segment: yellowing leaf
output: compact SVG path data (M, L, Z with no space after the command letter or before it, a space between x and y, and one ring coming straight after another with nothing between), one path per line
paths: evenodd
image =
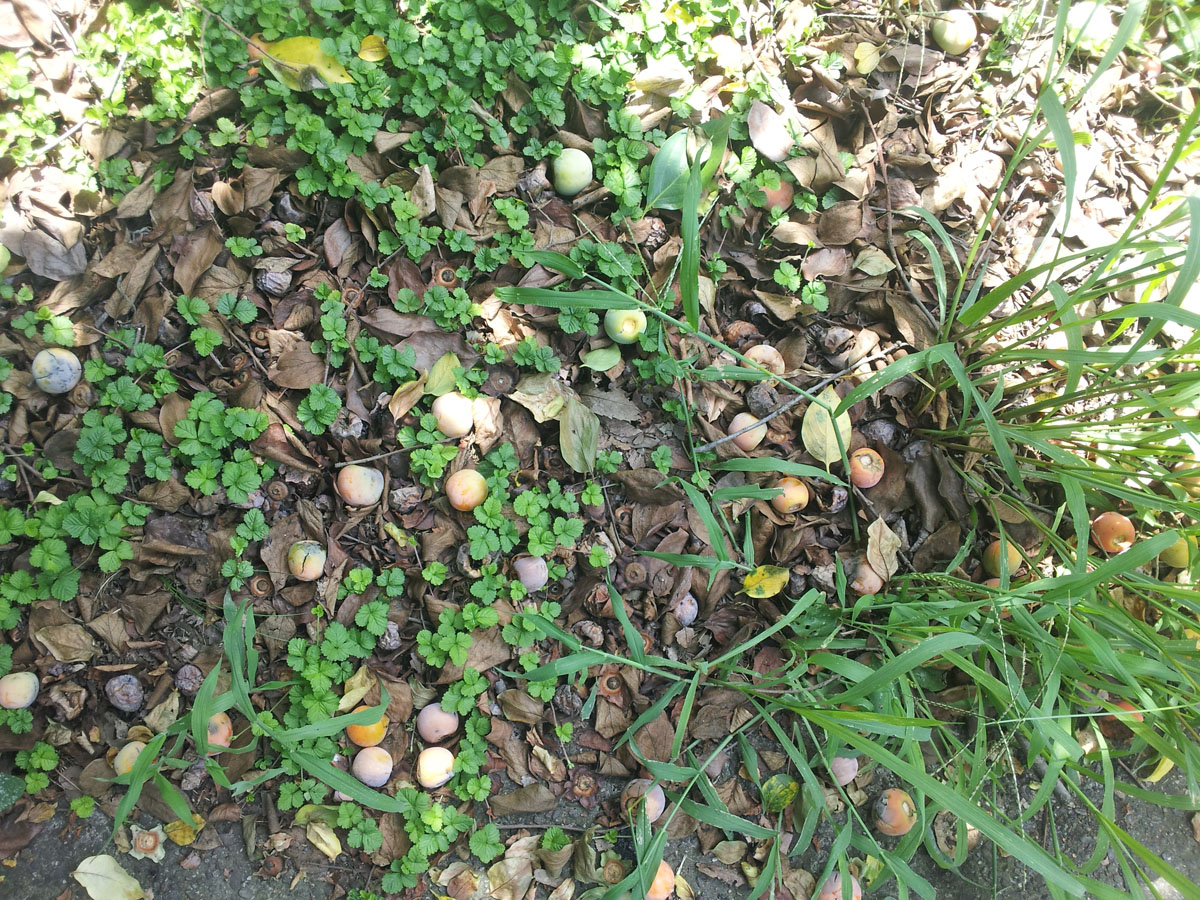
M376 682L368 667L364 665L359 668L345 683L343 696L338 704L337 711L343 713L353 708L369 692Z
M786 585L790 577L790 571L785 568L767 565L758 567L745 578L743 584L743 591L749 596L755 598L768 598L777 595Z
M460 368L462 363L454 352L447 352L434 363L425 381L424 390L425 394L439 397L456 389L457 383L455 375L455 369Z
M141 900L145 894L139 882L130 876L112 856L105 854L85 858L71 875L85 888L92 900Z
M342 851L342 846L333 828L323 822L314 820L309 822L306 831L306 836L311 844L331 860L335 859Z
M165 833L170 840L180 846L188 846L194 842L198 833L206 824L204 818L193 812L193 824L186 824L181 820L177 820L165 826Z
M1168 757L1163 757L1159 762L1154 770L1145 780L1150 783L1156 783L1166 776L1174 767L1174 762Z
M321 39L309 36L297 36L270 43L255 41L253 46L257 51L262 63L282 82L293 90L313 90L325 88L334 83L352 83L353 79L340 63L321 49Z
M876 68L880 60L879 48L870 43L860 42L856 47L854 53L855 67L859 75L868 75Z
M362 41L357 55L361 59L368 62L378 62L384 59L388 55L386 46L382 37L373 33L364 37Z
M842 448L849 449L852 426L848 412L844 412L834 420L831 416L831 411L839 405L841 398L831 385L825 388L809 406L802 421L801 434L805 448L817 459L828 465L841 458Z

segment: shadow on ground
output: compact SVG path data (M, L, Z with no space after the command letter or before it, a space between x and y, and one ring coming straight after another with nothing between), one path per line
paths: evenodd
M369 886L378 889L378 871L370 885L371 872L345 858L347 865L309 867L302 875L289 862L276 879L259 876L261 861L247 858L240 828L234 823L215 824L221 845L200 855L200 865L188 869L180 865L192 851L169 843L164 861L134 860L109 843L109 821L98 813L87 820L68 824L68 816L57 814L3 872L0 897L27 900L86 900L86 893L70 874L84 857L110 852L155 900L325 900L333 893L333 880L348 888ZM972 854L959 872L940 869L922 849L911 862L912 868L931 883L939 900L1000 900L1004 898L1042 900L1051 896L1040 879L1017 859L1004 857L985 841ZM1200 882L1200 850L1190 826L1191 812L1162 809L1137 800L1117 796L1116 823L1195 882ZM1074 860L1087 860L1095 848L1095 825L1085 809L1058 804L1051 818L1039 813L1029 825L1029 833L1049 849L1056 843ZM683 840L669 845L667 855L703 900L739 900L750 892L747 887L734 887L696 872L696 863L717 864L714 858L697 857L695 841ZM1127 885L1111 850L1093 876L1137 897L1154 895ZM1159 787L1169 792L1182 793L1185 780L1176 772ZM1161 881L1153 884L1160 897L1171 900L1187 897ZM810 852L800 861L818 875L825 857ZM894 880L867 894L867 898L895 896ZM1032 796L1032 786L1025 786L1026 797ZM260 825L258 839L266 837Z

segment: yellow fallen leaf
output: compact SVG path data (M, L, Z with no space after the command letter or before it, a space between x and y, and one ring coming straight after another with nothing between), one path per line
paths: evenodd
M297 36L270 43L254 40L251 46L251 55L256 57L283 83L293 90L313 90L325 88L334 83L352 83L352 78L342 64L321 49L321 40L315 37Z
M868 75L876 68L880 60L879 48L870 43L860 42L856 47L854 53L855 67L859 75Z
M1174 762L1168 757L1163 757L1159 762L1154 770L1145 780L1149 783L1156 783L1170 773L1174 767Z
M130 876L112 856L104 854L83 859L72 875L86 890L92 900L140 900L145 894L139 882Z
M311 844L331 860L335 859L342 851L342 847L338 838L332 827L320 821L313 820L307 825L306 836Z
M388 53L385 43L382 37L373 33L364 37L360 45L360 48L357 54L360 59L369 62L378 62L386 58Z
M847 411L833 418L831 413L841 403L841 398L831 384L826 387L808 407L802 420L801 435L805 447L815 458L828 465L840 459L843 448L849 452L852 425Z
M198 833L206 824L204 818L193 812L193 821L190 825L185 823L181 820L177 820L165 826L166 835L171 841L180 846L188 846L196 840Z
M790 571L785 568L767 565L758 567L745 578L743 584L743 591L749 596L755 598L768 598L777 595L786 585L790 577Z
M345 683L343 696L339 702L337 710L344 713L356 706L363 697L369 692L376 682L368 667L364 665L359 668Z

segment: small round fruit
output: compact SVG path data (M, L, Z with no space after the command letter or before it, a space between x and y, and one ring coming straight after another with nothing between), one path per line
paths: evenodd
M1111 511L1102 513L1093 520L1092 529L1095 542L1099 548L1110 555L1120 553L1128 549L1133 543L1136 536L1135 528L1131 520L1126 516L1116 512Z
M933 21L932 32L935 41L947 54L958 55L966 52L972 45L978 33L974 19L967 9L953 9L942 13Z
M447 783L452 776L455 759L453 754L448 749L441 747L431 747L422 751L417 760L416 777L419 784L426 789L435 789Z
M459 725L459 715L452 711L445 711L439 702L434 702L422 708L418 714L416 722L417 732L423 741L434 744L442 742L455 733Z
M661 860L654 878L646 892L646 900L666 900L674 892L676 879L674 871L666 860Z
M146 745L140 741L133 741L126 744L115 756L113 762L113 769L119 777L131 771L138 757Z
M38 676L32 672L18 672L9 674L0 679L0 707L7 709L25 709L32 705L38 696L40 689L40 682Z
M363 748L355 755L351 767L351 773L364 784L370 787L377 788L384 786L391 777L393 766L392 758L387 751L379 747L372 746Z
M1200 462L1195 459L1184 459L1174 465L1172 472L1177 478L1180 488L1193 497L1200 497Z
M1189 564L1191 555L1195 549L1195 541L1186 537L1180 537L1177 541L1159 554L1158 558L1161 563L1172 568L1186 568Z
M565 148L551 164L551 177L555 191L562 197L574 197L584 190L593 179L593 164L586 152L576 148Z
M775 483L774 488L783 491L771 499L771 504L778 513L789 514L797 512L805 507L809 502L810 494L806 484L795 477L785 476Z
M437 421L439 430L448 437L457 438L467 435L473 429L473 413L474 401L458 392L450 392L440 396L434 400L431 410Z
M372 506L380 500L384 487L384 475L374 468L357 465L349 465L341 469L337 477L337 492L349 506L362 507Z
M122 712L131 713L138 711L142 706L144 698L144 689L136 676L129 674L122 674L110 679L105 685L105 694L112 705Z
M527 556L515 560L512 565L517 578L528 592L535 592L544 587L548 582L549 575L547 561L540 557Z
M884 588L884 580L865 560L860 563L855 573L855 577L850 588L859 595L876 595Z
M1020 567L1023 561L1020 553L1016 546L1011 543L997 539L990 543L983 553L982 560L983 568L989 575L996 576L1001 575L1001 559L1003 553L1007 559L1007 570L1011 576Z
M669 609L681 626L686 627L691 625L697 618L699 609L697 599L691 592L687 592L671 603Z
M229 716L222 711L211 715L207 725L207 739L209 744L218 748L229 748L233 734L233 725Z
M32 362L30 371L34 381L38 388L49 394L65 394L79 383L82 373L82 366L77 356L64 348L48 348L37 353Z
M316 581L323 573L327 556L325 548L318 542L309 540L295 542L289 550L287 559L290 572L296 578L301 581Z
M901 836L909 832L916 823L918 815L916 807L910 795L902 789L891 788L884 791L877 800L875 807L875 825L881 833L891 836Z
M606 312L604 320L604 329L609 338L619 344L627 345L633 343L640 337L647 327L647 318L643 311L636 309L611 309Z
M734 416L727 429L727 434L734 434L745 428L752 429L733 438L732 442L740 449L747 452L756 448L767 435L767 426L763 424L758 424L760 420L749 412L743 412Z
M843 888L843 881L841 873L834 871L822 885L819 891L813 895L814 900L843 900L844 895ZM854 876L850 876L851 884L851 900L861 900L862 894L860 883Z
M346 730L347 736L352 743L362 748L373 747L381 742L385 737L389 723L389 718L385 715L375 722L365 725L347 725ZM360 705L352 711L356 713L372 708L366 705Z
M875 450L868 448L863 448L853 452L850 456L850 481L857 487L864 489L876 486L882 478L884 473L884 463L882 458Z
M760 344L747 349L743 355L747 359L775 375L782 375L786 369L786 363L781 353L775 348L768 344Z
M765 187L761 189L766 196L764 207L768 210L778 210L785 213L791 206L794 198L794 187L786 181L781 181L780 186L773 189Z
M632 779L626 784L621 796L621 807L627 818L635 815L638 807L644 808L648 823L652 824L662 816L666 808L666 797L662 788L648 779Z
M830 762L830 771L835 782L840 786L845 786L852 782L859 772L859 764L857 758L836 756Z
M456 472L447 478L445 485L445 492L450 505L460 511L469 511L474 509L484 502L488 495L489 491L485 478L476 470L472 469L463 469Z

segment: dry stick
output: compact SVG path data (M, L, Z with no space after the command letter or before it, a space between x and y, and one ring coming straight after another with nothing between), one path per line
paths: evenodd
M936 333L941 334L938 325L925 305L923 299L916 293L900 260L895 247L892 220L894 213L892 206L890 186L886 161L884 158L881 141L868 109L864 103L862 107L864 116L870 127L875 142L877 159L885 187L886 221L886 234L889 253L905 287Z
M698 454L715 448L763 425L793 408L808 397L809 393L819 391L857 369L864 364L872 362L885 358L892 351L888 350L863 358L852 365L820 381L810 389L805 389L808 393L799 393L793 398L752 424L694 449L694 453Z

